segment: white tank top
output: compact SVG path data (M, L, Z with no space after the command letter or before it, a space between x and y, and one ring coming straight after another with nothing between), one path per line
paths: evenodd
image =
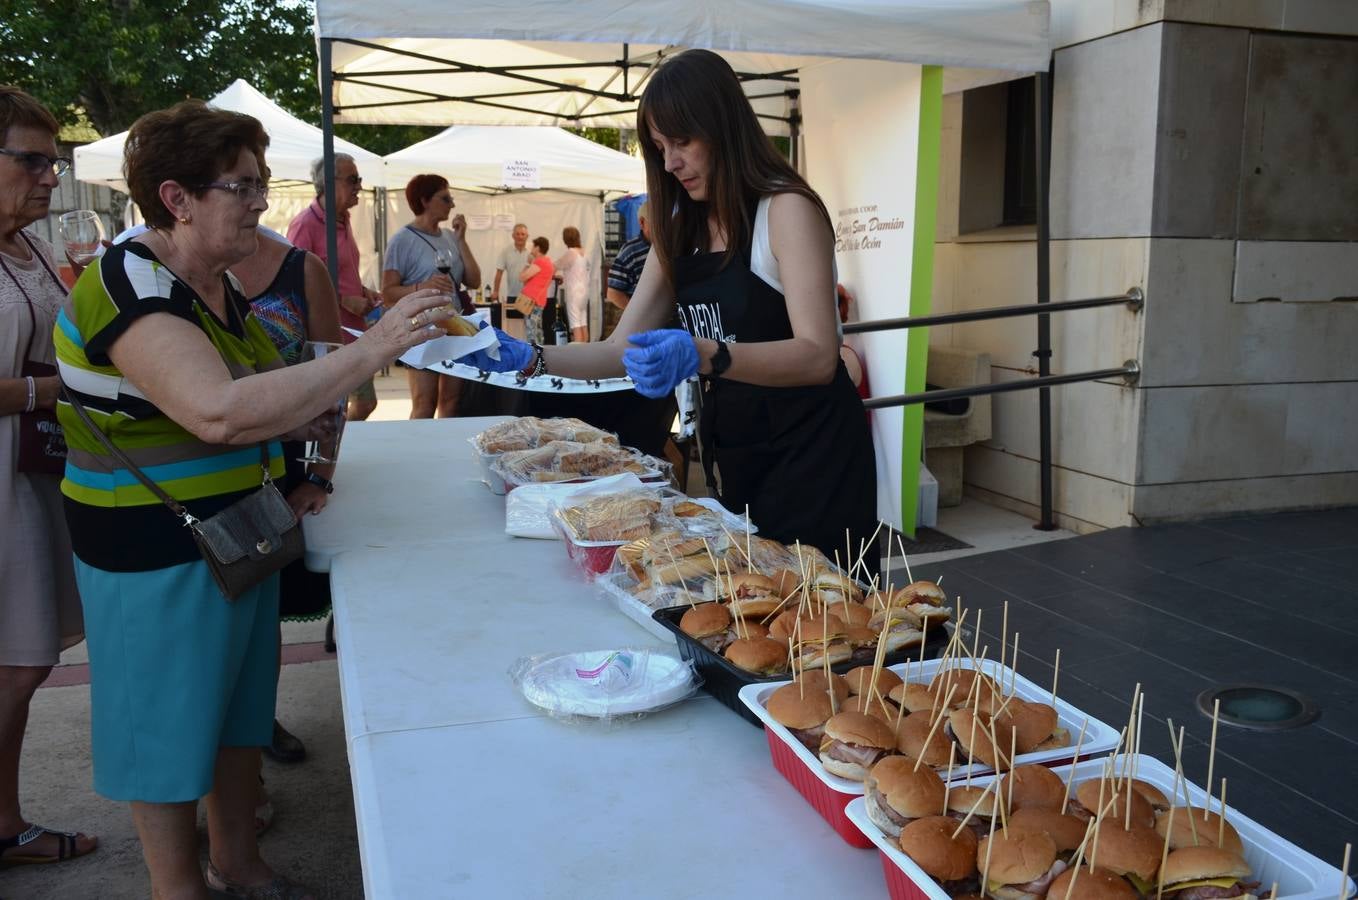
M778 262L772 251L769 235L769 208L773 195L766 195L759 200L753 227L750 268L753 273L771 287L786 296L784 288L780 279ZM842 339L842 325L838 319L838 296L833 291L829 301L836 310L836 324L837 332ZM832 281L838 284L837 263L832 257Z

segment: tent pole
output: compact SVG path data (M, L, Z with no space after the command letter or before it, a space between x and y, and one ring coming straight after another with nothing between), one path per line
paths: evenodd
M799 105L800 90L796 89L786 91L789 102L789 116L788 120L790 133L790 162L795 170L801 172L799 147L800 139L800 125L801 119Z
M1036 164L1037 302L1043 304L1050 302L1050 242L1049 203L1051 112L1050 75L1046 72L1037 72L1034 83L1036 119L1035 150ZM1040 388L1039 393L1040 464L1040 519L1034 528L1045 531L1054 530L1052 428L1050 388ZM1037 317L1038 365L1040 378L1050 375L1051 341L1049 314L1041 314Z
M333 104L332 39L322 38L319 43L320 71L320 87L322 103L323 156L324 162L324 189L326 217L326 234L327 266L332 282L338 291L338 259L337 218L334 214L336 199Z

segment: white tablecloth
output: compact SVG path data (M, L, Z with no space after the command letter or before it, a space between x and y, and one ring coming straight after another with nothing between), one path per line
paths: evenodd
M538 653L653 644L656 640L596 595L557 542L510 539L503 534L503 501L480 484L466 440L494 419L424 421L349 425L330 508L306 523L310 563L331 571L342 696L367 898L560 898L770 896L788 892L823 897L885 895L877 854L847 847L772 767L763 734L706 695L644 719L608 725L557 722L523 700L505 674L516 658Z

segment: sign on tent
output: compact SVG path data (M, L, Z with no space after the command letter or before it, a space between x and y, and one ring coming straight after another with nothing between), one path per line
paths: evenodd
M539 189L541 185L541 173L539 164L536 160L516 159L505 159L502 168L502 183L504 187L516 188Z

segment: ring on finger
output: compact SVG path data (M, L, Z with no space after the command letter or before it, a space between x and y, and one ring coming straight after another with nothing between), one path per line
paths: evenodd
M417 330L420 326L420 313L410 319L410 325L412 331Z

